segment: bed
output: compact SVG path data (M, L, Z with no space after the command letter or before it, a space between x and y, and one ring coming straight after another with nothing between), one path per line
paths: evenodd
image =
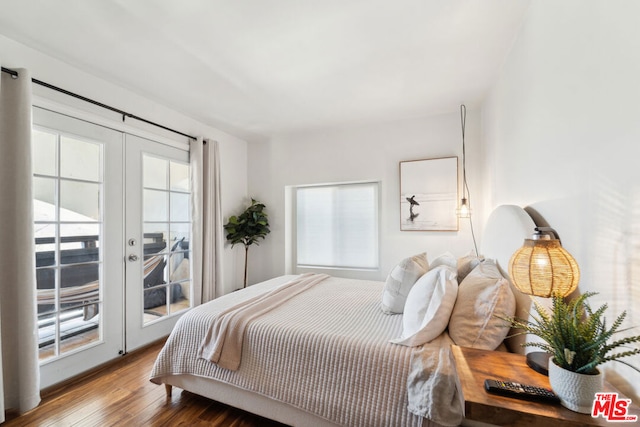
M456 376L450 352L451 344L489 348L504 347L502 340L507 333L503 324L496 328L496 317L484 312L500 314L528 309L530 299L517 297L507 280L495 274L503 271L510 256L533 231L534 223L522 208L504 204L492 213L486 225L481 252L495 259L481 262L473 256L457 257L447 254L430 259L425 273L418 270L419 259L402 261L384 282L314 276L282 276L227 295L193 309L181 318L158 356L150 377L153 383L180 388L289 425L302 426L346 425L351 426L421 426L458 425L463 419L462 407L456 387ZM418 278L408 291L389 285L402 263L404 279L413 274ZM245 311L248 306L254 307L244 320L222 320L224 315ZM472 314L474 304L482 307L482 316ZM238 329L232 325L245 325L240 335L230 335ZM400 298L401 314L392 314L398 307L396 296Z

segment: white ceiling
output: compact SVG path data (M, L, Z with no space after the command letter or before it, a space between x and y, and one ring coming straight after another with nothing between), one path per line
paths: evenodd
M67 0L58 1L17 0L4 3L0 16L0 33L215 127L248 139L267 136L274 133L438 114L457 110L459 104L477 105L495 80L528 6L529 0Z

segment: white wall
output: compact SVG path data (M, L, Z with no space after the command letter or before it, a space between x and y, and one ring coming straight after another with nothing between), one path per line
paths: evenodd
M486 211L501 203L512 203L530 207L559 232L563 245L576 259L581 269L580 291L598 291L599 295L591 299L593 305L608 302L610 319L624 310L628 311L628 325L640 326L640 103L640 28L638 21L640 2L630 1L565 0L561 2L534 1L512 50L503 67L502 74L482 108L482 135L486 167L484 171ZM635 391L625 386L626 393L640 394L640 374L614 363L606 375L620 385L635 384ZM628 359L640 368L640 358ZM637 336L639 329L630 331Z
M87 97L188 134L218 140L221 159L222 205L223 216L227 217L242 206L247 193L247 142L208 126L171 109L156 103L133 92L92 75L88 74L60 61L0 35L0 60L3 66L9 68L27 68L33 77ZM34 84L34 92L36 96L97 115L109 119L119 121L121 117L105 110L38 86ZM223 253L222 272L227 292L242 285L242 276L243 258L237 253L227 248ZM128 126L176 140L176 136L133 120L127 120ZM182 137L182 143L188 140Z
M381 181L381 193L380 270L372 273L354 272L357 277L384 280L389 270L404 257L424 251L432 258L450 249L457 255L469 252L473 248L468 222L460 221L460 232L401 232L399 213L399 161L406 160L458 156L462 156L460 116L456 106L450 106L455 113L432 117L369 125L284 135L273 138L269 141L249 144L249 194L267 205L272 232L260 246L249 248L249 284L285 273L285 186L294 185L371 180ZM482 187L479 181L479 112L469 109L467 115L467 163L468 179L472 195Z

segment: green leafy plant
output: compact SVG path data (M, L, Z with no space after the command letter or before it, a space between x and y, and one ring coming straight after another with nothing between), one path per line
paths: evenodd
M226 238L234 247L237 243L244 245L245 249L244 283L243 287L246 287L247 283L248 250L250 246L254 244L258 245L258 240L265 238L270 232L267 214L264 211L265 205L252 198L250 206L246 208L244 212L237 216L231 216L224 228L227 234Z
M523 330L522 334L529 333L539 337L545 342L526 342L523 346L539 347L552 355L557 365L569 371L586 374L596 374L598 365L610 361L618 361L640 372L639 369L619 359L629 356L640 354L640 349L628 346L628 344L640 342L640 336L623 337L613 341L614 334L625 331L619 329L626 316L626 311L619 315L610 327L607 327L606 320L603 316L607 308L606 303L594 312L585 300L597 293L588 292L573 300L566 302L563 297L557 295L552 297L552 308L551 312L534 300L535 314L531 316L532 321L511 317L502 317L514 327Z

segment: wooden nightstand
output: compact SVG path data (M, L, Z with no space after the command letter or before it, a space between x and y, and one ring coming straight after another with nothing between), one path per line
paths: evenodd
M548 377L538 373L527 366L524 356L511 353L480 350L453 345L452 349L459 380L459 388L464 402L465 420L470 420L503 426L608 426L613 424L601 417L593 418L588 414L580 414L569 410L558 404L540 403L505 397L487 393L484 388L484 379L496 379L507 380L546 388L550 388ZM628 415L637 415L640 421L640 408L631 404ZM640 425L639 423L613 423L621 426L630 425ZM617 391L607 383L604 391Z

